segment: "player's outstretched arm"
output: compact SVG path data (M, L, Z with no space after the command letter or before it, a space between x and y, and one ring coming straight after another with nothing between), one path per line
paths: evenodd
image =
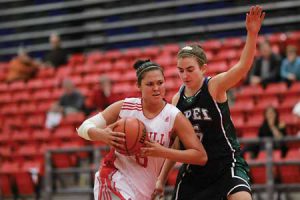
M220 93L225 92L232 87L238 83L248 72L252 65L256 50L256 46L258 34L265 16L265 13L262 11L262 7L258 6L251 6L249 13L246 14L246 21L245 23L247 31L246 43L242 52L239 60L237 64L232 67L226 72L220 74L211 79L210 87L210 91L215 91L216 94Z

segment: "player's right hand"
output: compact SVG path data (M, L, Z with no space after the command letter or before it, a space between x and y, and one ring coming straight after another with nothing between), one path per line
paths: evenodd
M108 145L118 149L125 149L125 133L119 132L117 132L113 131L114 126L116 126L116 124L113 124L104 129L104 130L106 133L105 143L108 144Z

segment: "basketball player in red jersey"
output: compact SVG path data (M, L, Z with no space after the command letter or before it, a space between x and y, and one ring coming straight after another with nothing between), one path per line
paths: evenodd
M111 151L104 159L99 171L95 177L94 194L95 200L110 200L114 197L124 200L149 200L155 187L156 180L159 174L165 158L175 161L199 165L205 165L207 158L206 152L197 137L190 122L185 117L176 107L164 101L165 89L165 80L162 68L158 65L148 60L144 61L137 61L134 66L136 70L137 79L137 83L141 93L141 98L127 98L113 104L100 113L84 121L78 129L78 134L85 139L95 141L101 141L112 147ZM128 117L135 117L144 123L150 141L147 147L143 151L143 155L126 156L115 151L116 148L124 148L124 133L114 132L112 130L116 121L120 118L125 118ZM172 140L177 135L185 147L185 150L178 150L169 148Z

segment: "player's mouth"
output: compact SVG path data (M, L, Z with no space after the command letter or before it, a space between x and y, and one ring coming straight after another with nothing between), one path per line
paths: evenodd
M156 94L151 95L153 96L160 96L160 93Z

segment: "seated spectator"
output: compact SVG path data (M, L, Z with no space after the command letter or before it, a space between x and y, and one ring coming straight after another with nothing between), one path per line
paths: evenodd
M66 115L70 113L83 111L84 109L84 97L75 87L71 80L67 79L66 78L63 82L62 86L64 90L64 91L63 95L59 98L59 101L54 103L48 112L46 118L46 127L51 129L57 126L60 122L63 115Z
M26 81L34 77L37 72L39 68L39 66L38 62L31 58L23 48L20 48L18 52L18 55L10 61L9 65L8 72L6 79L7 82L11 82L20 80L25 81Z
M261 126L260 125L258 136L261 138L267 137L271 137L275 140L274 144L273 149L280 149L281 151L281 156L284 158L288 150L286 145L281 140L286 134L286 127L284 122L280 122L279 119L279 114L277 110L272 106L270 106L265 109L264 116L264 120ZM256 157L258 154L260 150L264 150L265 147L263 143L262 145L251 145L247 146L241 151L243 155L246 151L250 151L252 153L252 157Z
M101 111L103 110L111 104L118 100L120 100L121 97L120 97L112 92L112 80L108 77L105 75L101 76L100 75L99 81L99 85L98 85L93 89L91 97L88 99L86 107L87 107L87 114L89 114L94 111Z
M286 81L289 85L290 84L295 81L299 81L300 79L300 57L297 56L297 50L296 46L290 45L288 45L286 51L286 57L283 61L281 67L281 72L280 74L282 79Z
M260 43L259 49L260 53L260 57L256 58L251 73L249 73L250 77L248 78L251 85L255 85L260 84L265 87L266 85L270 83L279 82L280 80L280 72L281 58L278 54L273 53L269 42L267 41L262 41L264 42Z
M47 53L44 59L44 61L46 64L55 68L59 68L58 67L67 63L67 53L61 46L61 40L59 35L55 33L52 33L50 36L49 40L51 47L51 51Z

